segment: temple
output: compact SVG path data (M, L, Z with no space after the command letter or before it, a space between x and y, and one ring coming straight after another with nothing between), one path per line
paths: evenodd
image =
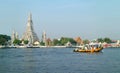
M30 13L28 17L27 26L25 33L23 35L22 40L28 40L29 42L29 44L33 44L37 42L39 42L39 40L36 33L34 31L33 27L32 14Z

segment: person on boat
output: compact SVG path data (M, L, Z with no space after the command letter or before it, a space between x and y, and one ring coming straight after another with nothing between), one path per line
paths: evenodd
M94 46L94 51L96 48L96 46Z
M93 52L95 50L93 44L91 47L91 51Z
M87 46L86 48L85 46L85 50L88 50Z

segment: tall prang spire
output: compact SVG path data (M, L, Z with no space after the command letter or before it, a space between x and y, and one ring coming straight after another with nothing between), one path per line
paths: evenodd
M32 15L33 14L29 13L27 24L27 28L29 31L33 30L33 26Z
M28 22L32 22L32 15L33 14L29 13L28 18Z
M29 13L28 20L32 20L32 15L33 14Z
M34 31L33 27L32 14L30 13L28 17L27 26L27 28L24 34L22 39L24 40L28 40L30 44L34 44L36 41L39 42L39 40L36 33Z

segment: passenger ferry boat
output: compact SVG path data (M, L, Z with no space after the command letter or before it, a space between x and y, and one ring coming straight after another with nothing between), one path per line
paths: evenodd
M102 48L100 44L87 44L89 45L85 45L81 47L77 48L72 51L76 52L98 52L102 51L103 47Z

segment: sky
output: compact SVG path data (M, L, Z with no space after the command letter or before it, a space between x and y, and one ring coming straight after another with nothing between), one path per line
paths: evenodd
M108 37L112 39L120 39L120 15L120 0L2 0L0 3L0 34L6 34L11 36L13 30L17 31L20 37L22 36L26 29L27 21L28 16L31 11L32 15L32 18L33 22L34 30L37 34L40 39L41 39L42 33L44 30L46 33L48 38L59 38L64 36L66 37L70 37L74 38L79 36L83 39L88 39L92 40L92 39Z

